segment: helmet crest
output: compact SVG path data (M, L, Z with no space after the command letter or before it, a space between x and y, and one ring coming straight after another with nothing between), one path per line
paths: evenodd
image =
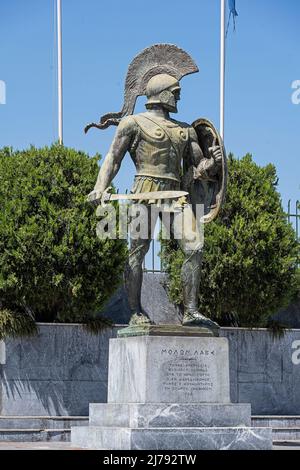
M175 45L169 44L156 44L145 49L137 55L129 65L125 83L124 100L124 104L122 110L116 113L109 113L102 116L99 123L92 123L85 127L85 133L92 127L96 127L103 130L111 125L118 125L120 121L124 116L133 114L137 96L147 95L147 86L151 81L152 78L158 75L166 75L174 80L174 84L180 80L183 76L200 71L197 66L189 54Z

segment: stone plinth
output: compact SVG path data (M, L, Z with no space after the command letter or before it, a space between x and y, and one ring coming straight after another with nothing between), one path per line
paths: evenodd
M186 331L182 326L177 336L171 336L169 330L166 336L149 335L139 332L140 336L125 336L110 340L109 357L108 403L90 404L89 426L72 428L71 439L73 445L85 448L117 450L144 449L152 450L219 449L272 449L271 428L250 428L251 408L249 404L230 404L229 376L228 339L210 336L203 336L203 330L194 330L194 336L186 336Z
M176 403L170 403L160 404L152 403L134 404L112 403L98 403L94 404L90 404L89 422L92 426L142 428L179 427L204 427L219 426L223 427L230 426L234 427L251 426L251 408L250 404L238 404L224 403L220 404Z
M179 428L130 428L89 426L87 427L78 427L72 428L72 445L90 449L129 450L240 450L272 450L272 445L271 428L225 427Z
M230 403L229 386L228 342L225 338L203 337L141 336L136 337L120 338L110 340L109 356L108 403L225 403Z

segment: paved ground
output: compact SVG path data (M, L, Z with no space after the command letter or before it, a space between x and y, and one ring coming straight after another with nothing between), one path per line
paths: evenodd
M86 450L84 449L76 448L72 448L69 442L0 442L0 451L3 450L68 450L72 451L81 450ZM300 440L295 442L296 445L291 446L285 445L287 446L274 446L272 450L300 450Z
M300 443L299 441L299 445L287 446L289 445L285 446L273 446L273 450L296 450L300 451Z
M71 448L71 447L69 442L0 442L0 451L3 450L85 450L83 449L75 448Z

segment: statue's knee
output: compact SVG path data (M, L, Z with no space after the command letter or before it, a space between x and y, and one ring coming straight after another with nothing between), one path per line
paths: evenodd
M197 260L200 262L202 259L203 254L203 250L201 249L198 249L194 250L183 250L184 255L185 257L185 261L190 260Z
M146 242L148 243L142 244L141 244L133 248L129 251L129 264L134 263L142 263L149 249L149 244L147 240Z

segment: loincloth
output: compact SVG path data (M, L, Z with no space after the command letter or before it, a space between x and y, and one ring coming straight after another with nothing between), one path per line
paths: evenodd
M180 182L178 181L165 178L160 178L149 176L135 176L134 183L132 188L131 193L136 194L147 192L166 191L176 191L180 190ZM170 209L174 203L174 200L170 199L164 199L154 200L148 199L150 200L139 200L138 203L141 204L153 204L159 207L163 206Z

